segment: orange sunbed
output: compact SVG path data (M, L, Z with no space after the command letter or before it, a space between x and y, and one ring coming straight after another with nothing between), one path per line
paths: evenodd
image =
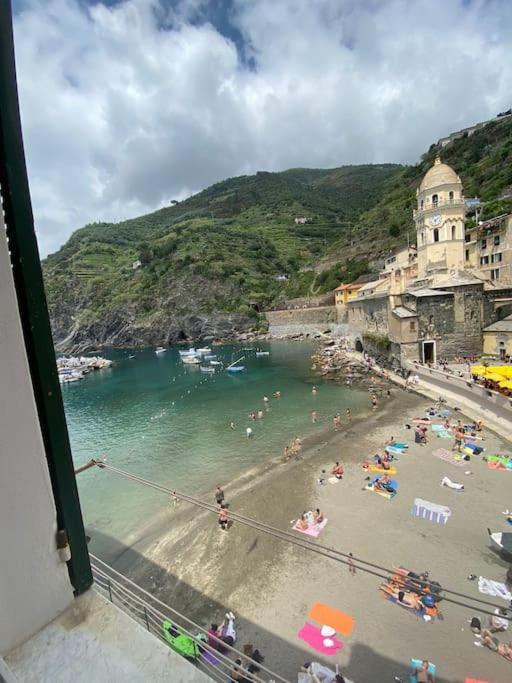
M322 625L326 625L332 627L338 632L344 635L348 635L352 632L354 624L353 618L341 611L322 603L315 603L311 608L308 616Z

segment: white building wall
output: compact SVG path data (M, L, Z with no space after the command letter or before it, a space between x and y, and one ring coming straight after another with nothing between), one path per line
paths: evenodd
M0 611L0 656L5 654L53 619L73 601L73 595L66 565L59 560L55 544L56 512L29 372L9 257L3 219L0 210L0 483Z

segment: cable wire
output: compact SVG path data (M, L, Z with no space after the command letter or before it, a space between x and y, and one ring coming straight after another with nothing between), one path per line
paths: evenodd
M282 530L267 524L235 512L229 511L229 517L233 520L267 534L346 565L352 565L362 571L388 581L390 575L396 574L396 570L387 568L364 559L351 556L347 553L318 543L314 543L306 539L299 539L287 530ZM101 461L93 461L99 468L109 470L119 475L206 510L216 515L219 507L184 493L169 488ZM499 608L503 606L441 586L442 592L481 604L488 608ZM439 584L431 581L414 578L415 582L421 585L422 587L440 589ZM444 595L445 601L459 606L474 610L475 606L465 604ZM478 608L484 614L495 617L495 613Z

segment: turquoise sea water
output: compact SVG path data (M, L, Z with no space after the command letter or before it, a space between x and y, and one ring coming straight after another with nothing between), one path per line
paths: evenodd
M90 373L83 381L62 386L64 401L75 466L81 465L93 457L107 457L109 463L171 487L195 494L203 494L219 483L224 485L245 470L280 454L295 435L305 436L331 423L333 414L350 407L355 415L360 406L368 407L367 393L321 381L311 373L311 354L315 347L310 343L272 342L258 345L271 356L257 358L254 353L248 353L243 361L248 371L238 376L219 371L213 376L202 374L197 366L184 366L180 361L177 347L168 349L167 353L157 356L152 349L102 353L115 361L111 369ZM129 542L132 534L170 503L165 496L104 471L94 469L78 475L79 490L86 526L91 530L97 529L124 542ZM212 348L218 359L228 364L244 354L240 345L225 345ZM263 395L269 396L270 401L262 419L251 421L247 415L252 411L265 410ZM319 411L319 424L311 423L311 410ZM254 436L247 440L245 429L250 425ZM272 398L272 392L281 390L281 399ZM236 423L236 431L229 430L230 419ZM313 384L318 386L318 395L312 395Z

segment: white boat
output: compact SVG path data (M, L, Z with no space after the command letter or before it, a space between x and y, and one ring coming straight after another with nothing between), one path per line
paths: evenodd
M200 366L200 371L204 373L215 373L215 368L210 366Z
M259 357L269 356L270 354L270 352L268 351L256 351L256 356Z
M165 348L160 346L155 349L155 354L159 355L164 353L168 350Z
M211 366L220 366L223 364L219 361L215 360L211 360L210 363Z
M198 348L196 352L198 354L203 356L206 355L211 354L211 348L207 347L203 347L205 348Z
M196 356L184 356L186 357L182 357L182 362L185 364L198 364L202 361Z
M195 349L193 348L185 350L179 350L179 353L180 357L194 356L198 354L197 353Z

